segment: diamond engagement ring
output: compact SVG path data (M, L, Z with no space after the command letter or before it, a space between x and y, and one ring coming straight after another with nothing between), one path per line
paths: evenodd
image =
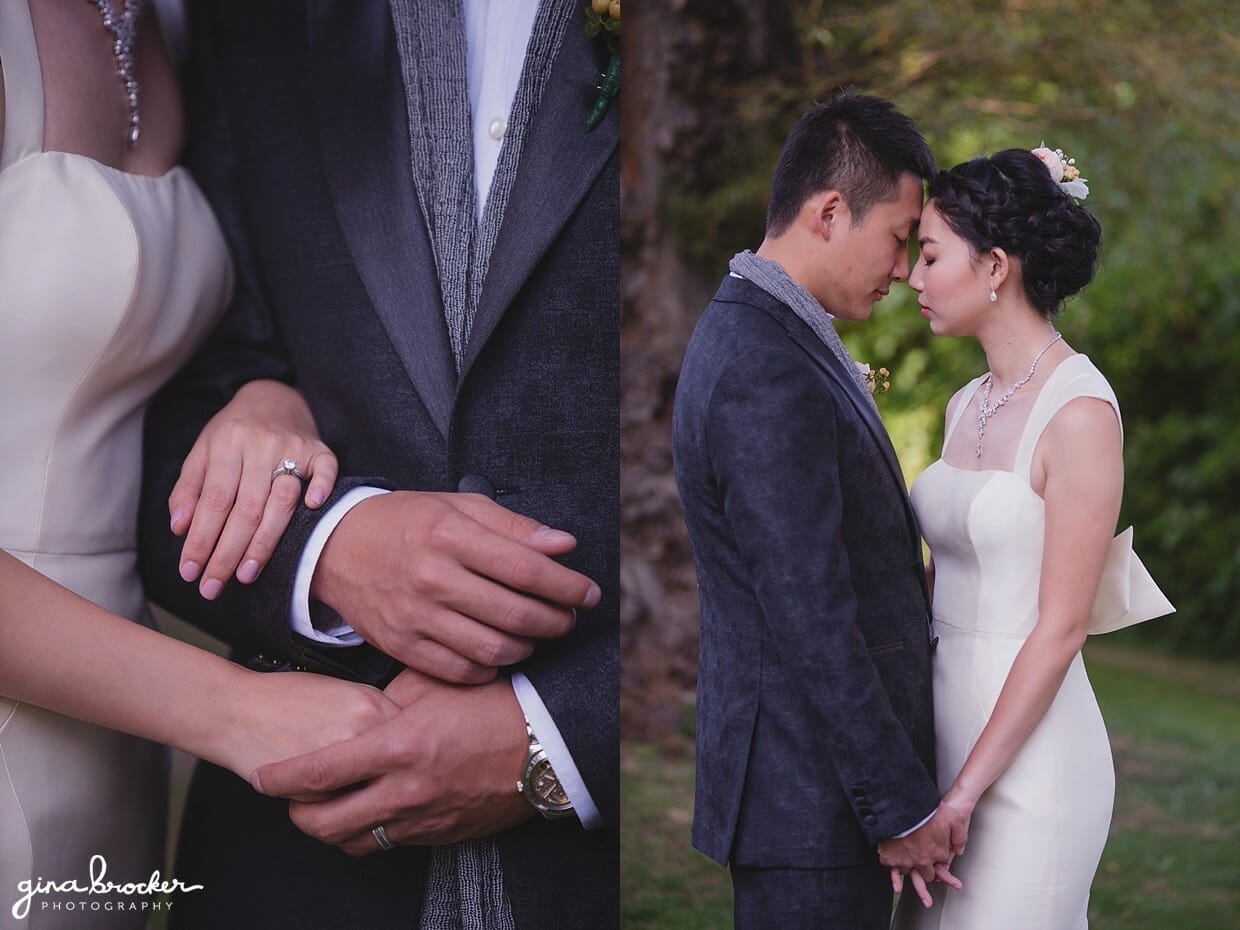
M395 844L388 838L384 826L380 825L373 828L371 832L380 849L386 851L394 848Z
M300 480L304 480L305 476L300 470L296 461L289 459L284 459L277 468L273 470L271 478L273 482L279 477L286 475L294 476Z

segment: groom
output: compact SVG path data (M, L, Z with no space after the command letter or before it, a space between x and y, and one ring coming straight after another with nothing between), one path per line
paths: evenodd
M934 159L912 122L883 100L842 90L806 114L791 130L775 170L764 241L757 253L739 253L690 340L676 392L673 432L675 469L699 579L701 610L694 846L732 871L737 930L837 927L864 930L888 927L893 895L885 862L930 880L935 862L950 861L951 814L937 807L930 673L930 618L918 530L899 466L867 386L833 329L831 317L864 321L892 284L908 275L907 242L922 207L922 181L934 176Z
M173 924L179 928L450 928L605 928L617 925L618 689L618 105L587 132L607 49L586 38L577 0L460 3L218 0L195 5L188 84L191 166L230 241L237 281L234 303L220 329L148 412L142 568L152 598L229 642L239 660L264 669L304 668L383 685L407 665L467 678L526 654L532 638L559 632L496 681L467 689L424 680L414 703L380 727L368 757L284 770L280 780L289 796L366 781L362 789L293 810L219 769L200 765L189 797L177 868L206 889L177 903ZM268 566L254 585L231 584L210 604L177 578L180 543L168 533L167 495L197 431L243 381L266 377L291 381L303 392L342 469L336 492L319 511L299 510ZM573 552L552 561L531 540L539 523L576 536ZM524 772L564 791L550 800L515 788Z

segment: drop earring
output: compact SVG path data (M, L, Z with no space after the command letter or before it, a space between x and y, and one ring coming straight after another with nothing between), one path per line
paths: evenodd
M993 303L997 302L997 295L995 290L993 286L992 286L989 293L989 301Z

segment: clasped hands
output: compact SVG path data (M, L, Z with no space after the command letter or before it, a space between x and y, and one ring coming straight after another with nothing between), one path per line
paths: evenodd
M897 894L903 890L905 874L910 877L915 892L925 907L933 905L927 884L937 880L959 890L963 884L949 871L952 860L966 849L972 805L952 796L950 792L942 800L931 819L905 837L889 839L880 843L878 848L880 862L890 869L893 889Z
M370 830L381 824L394 843L441 843L496 833L531 815L532 807L514 790L525 758L527 742L521 709L507 680L495 681L499 668L530 656L538 639L565 636L575 624L577 610L596 606L602 594L594 581L554 561L576 547L574 536L507 510L480 494L396 492L361 501L336 526L316 565L310 595L339 612L362 638L407 667L384 691L304 673L243 677L235 719L204 750L270 795L292 798L291 818L305 833L358 855L376 850ZM244 585L257 580L301 498L312 510L325 502L337 475L337 459L319 437L312 413L300 394L282 383L262 380L249 383L206 425L186 460L169 500L171 531L187 538L180 559L181 576L214 600L233 574ZM303 496L295 479L274 476L273 466L287 459L296 462L307 481ZM279 764L255 765L292 756Z
M498 668L531 655L536 639L566 635L575 623L575 611L597 605L601 594L595 582L553 560L576 546L572 536L510 511L477 494L396 492L363 500L340 522L324 549L312 583L312 595L339 612L364 639L408 667L383 692L388 703L370 726L351 738L288 760L260 766L250 778L255 788L266 795L290 798L290 818L305 833L355 856L377 851L371 830L381 824L393 843L437 844L490 835L515 825L533 813L533 807L515 790L527 752L523 714L508 679L496 679Z

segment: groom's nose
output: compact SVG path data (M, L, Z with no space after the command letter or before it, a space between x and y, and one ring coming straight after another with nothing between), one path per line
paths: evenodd
M909 256L907 248L901 247L891 272L891 276L892 280L904 281L908 278L909 272Z

